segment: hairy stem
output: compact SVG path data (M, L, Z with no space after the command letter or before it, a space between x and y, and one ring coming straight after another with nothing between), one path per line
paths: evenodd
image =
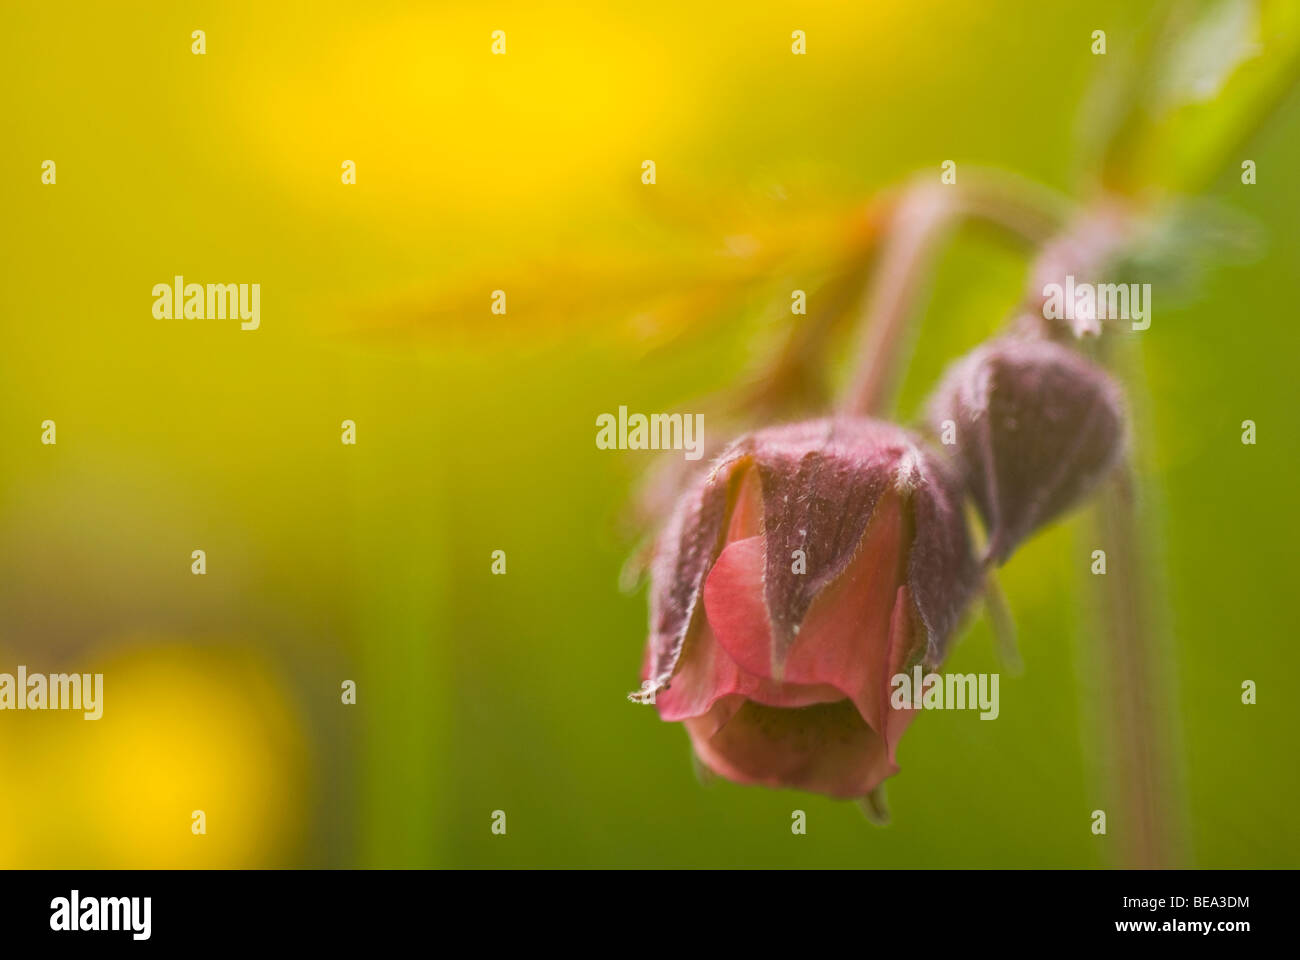
M946 185L928 179L910 187L896 207L881 254L870 277L856 356L858 365L840 409L851 415L881 415L891 406L910 323L917 310L918 300L944 238L959 221L969 220L997 227L1030 251L1038 248L1060 230L1068 215L1069 203L1047 188L1006 174L979 170L964 172L962 185Z
M1119 865L1132 868L1170 868L1179 866L1185 849L1180 836L1181 800L1177 795L1178 769L1171 746L1174 726L1166 666L1167 657L1161 649L1154 608L1157 587L1146 567L1152 560L1145 545L1136 505L1136 480L1131 466L1125 463L1102 489L1095 511L1096 536L1107 553L1107 574L1093 577L1100 627L1092 638L1098 678L1095 721L1106 753L1105 767L1112 781L1117 808L1108 819L1119 843Z
M846 397L845 411L852 414L868 415L882 413L897 379L896 375L908 322L914 311L916 296L931 265L936 250L951 221L954 211L949 195L941 185L932 184L912 189L896 209L889 236L872 277L858 354L861 364Z

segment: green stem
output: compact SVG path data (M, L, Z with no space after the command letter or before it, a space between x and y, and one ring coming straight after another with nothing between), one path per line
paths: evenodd
M1168 683L1153 621L1152 590L1144 565L1149 561L1136 511L1133 474L1127 463L1106 485L1098 499L1095 517L1098 540L1107 552L1107 575L1095 577L1101 625L1094 638L1102 695L1096 704L1120 816L1107 819L1120 844L1119 865L1128 868L1171 868L1181 865L1180 802L1175 795L1176 769L1170 748L1172 718L1168 702Z
M1159 512L1154 490L1144 490L1133 462L1126 459L1102 487L1093 512L1093 548L1106 550L1106 574L1089 576L1098 617L1085 642L1084 667L1094 670L1091 699L1093 730L1104 753L1103 777L1111 782L1118 818L1108 817L1117 841L1119 865L1132 868L1179 868L1189 858L1178 715L1172 678L1173 648L1165 628L1164 587L1152 534ZM1148 392L1132 350L1106 350L1125 385L1137 435L1148 434L1142 422L1148 411Z

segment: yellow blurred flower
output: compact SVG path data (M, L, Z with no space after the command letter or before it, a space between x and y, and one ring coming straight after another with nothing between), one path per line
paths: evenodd
M305 833L305 779L307 767L302 724L266 662L246 650L153 644L132 647L123 655L86 669L104 673L104 717L87 722L79 712L8 713L0 726L0 764L7 774L0 795L0 817L20 829L0 832L0 867L155 868L277 866L293 856ZM206 834L194 834L192 816L197 809L205 814Z

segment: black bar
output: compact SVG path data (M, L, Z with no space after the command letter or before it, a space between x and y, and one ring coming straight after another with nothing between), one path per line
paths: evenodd
M727 944L731 938L789 940L810 951L848 936L867 950L885 944L917 947L1121 943L1184 948L1195 941L1229 948L1261 933L1270 940L1285 934L1295 877L1292 872L876 871L807 872L751 871L627 871L13 871L0 874L0 937L7 946L133 949L262 945L327 948L393 942L417 935L451 949L459 935L478 937L483 943L560 941L619 950L673 950L673 942ZM78 924L118 921L119 930L54 930L51 925L70 925L73 890L80 906Z

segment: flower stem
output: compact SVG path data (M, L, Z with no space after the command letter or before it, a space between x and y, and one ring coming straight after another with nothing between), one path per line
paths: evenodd
M935 251L951 220L953 209L943 186L928 184L912 189L896 209L889 236L872 277L858 354L861 364L847 395L844 412L859 415L883 414L895 384L904 337L920 286L930 266Z
M999 228L1028 249L1037 249L1058 231L1068 216L1069 203L1047 188L997 172L976 170L963 173L963 186L946 185L927 179L908 188L894 211L886 240L870 279L857 351L858 365L840 409L849 415L870 416L887 414L895 390L910 321L917 312L917 302L941 244L952 228L962 219L976 220Z
M1104 749L1104 768L1119 815L1110 817L1111 832L1117 837L1119 866L1130 868L1178 868L1186 855L1176 733L1177 727L1168 667L1171 657L1157 623L1160 587L1150 567L1152 561L1136 503L1137 480L1127 461L1101 489L1094 513L1097 544L1107 552L1107 574L1092 577L1099 615L1097 626L1084 641L1094 670L1092 703L1094 731Z

